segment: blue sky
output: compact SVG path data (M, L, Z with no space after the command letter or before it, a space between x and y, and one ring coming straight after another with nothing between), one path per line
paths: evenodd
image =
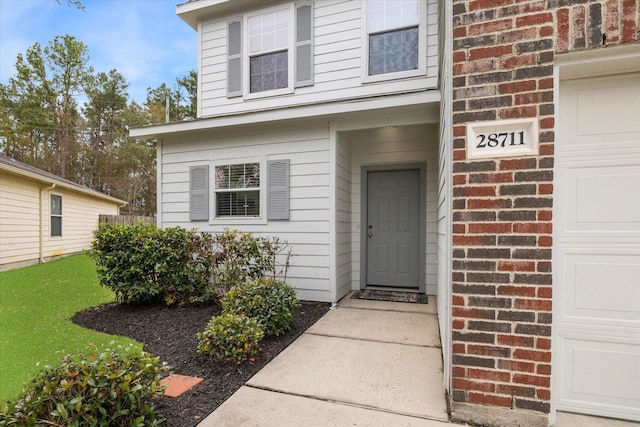
M186 76L191 69L197 69L197 33L175 14L176 5L187 1L177 0L81 0L86 10L81 11L61 0L59 5L55 0L0 0L0 83L6 84L15 73L14 63L19 52L23 54L37 41L44 47L57 35L71 35L88 46L89 64L97 71L107 72L115 67L129 82L129 99L144 102L147 87L155 88L164 82L172 88L176 78Z

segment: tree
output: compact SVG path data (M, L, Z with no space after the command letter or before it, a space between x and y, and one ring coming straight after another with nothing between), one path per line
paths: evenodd
M195 119L197 114L197 71L191 70L188 75L182 78L176 78L176 83L174 87L170 88L164 83L155 88L148 87L145 105L149 110L154 111L154 124L162 123L166 121L166 106L167 98L169 101L169 121L179 121L191 119ZM162 116L158 115L160 111L164 112Z

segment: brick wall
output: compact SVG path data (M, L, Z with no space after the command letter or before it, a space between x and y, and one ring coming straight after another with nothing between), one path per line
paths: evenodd
M456 404L479 405L534 411L542 415L550 411L551 391L552 229L554 143L554 93L553 62L555 54L638 41L639 0L453 0L453 47L453 260L452 283L453 346L452 397L455 412ZM470 122L516 118L538 118L539 156L468 161L466 157L466 124Z

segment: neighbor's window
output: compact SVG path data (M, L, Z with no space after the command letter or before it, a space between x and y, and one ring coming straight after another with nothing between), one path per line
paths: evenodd
M244 164L238 164L219 166L215 166L215 207L216 217L256 217L260 216L260 163L246 163Z
M50 221L51 237L62 237L62 196L58 195L51 195L51 210Z
M288 72L289 68L288 60L289 38L289 9L285 9L250 17L247 22L248 30L248 45L250 76L250 93L255 93L277 89L287 88L289 84Z
M368 66L368 72L369 76L419 69L419 48L420 0L368 0L367 5L367 26L369 51Z

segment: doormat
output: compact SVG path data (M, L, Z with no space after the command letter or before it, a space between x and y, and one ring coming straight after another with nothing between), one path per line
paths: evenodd
M367 290L356 291L350 298L356 299L373 300L395 302L409 303L428 304L428 295L412 292L377 290L373 290L365 289Z

